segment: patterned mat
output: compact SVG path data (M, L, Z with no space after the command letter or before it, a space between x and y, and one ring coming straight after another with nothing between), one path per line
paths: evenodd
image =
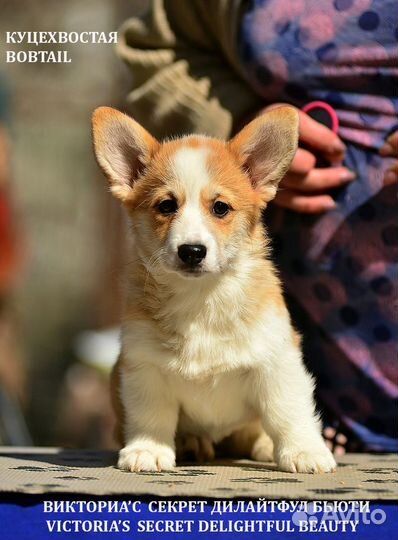
M88 495L123 495L137 496L148 495L167 497L246 498L330 500L398 500L398 455L348 454L340 458L336 473L319 475L285 473L278 471L275 465L248 461L217 461L206 465L186 464L177 467L174 472L144 473L132 474L115 469L116 453L110 451L74 450L47 448L18 448L2 447L0 451L0 492L39 493L72 493Z

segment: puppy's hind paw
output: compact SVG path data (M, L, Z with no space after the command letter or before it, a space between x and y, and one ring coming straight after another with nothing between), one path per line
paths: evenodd
M214 446L210 438L206 436L184 435L179 435L176 440L177 452L177 461L196 461L200 463L208 462L214 460L215 454Z
M158 472L172 470L175 466L175 455L173 450L169 447L153 443L148 445L140 444L131 444L122 449L119 454L118 467L119 469L132 472L153 471Z
M279 453L277 461L280 469L287 472L302 473L325 473L334 471L336 468L336 463L332 454L328 448L324 445L318 446L304 450L296 447L295 449L285 448Z
M256 440L251 451L251 458L256 461L264 462L268 462L273 461L273 445L272 441L266 433L262 433L260 437Z

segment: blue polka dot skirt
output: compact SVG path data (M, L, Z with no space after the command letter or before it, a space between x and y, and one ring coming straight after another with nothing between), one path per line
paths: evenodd
M324 413L325 422L334 425L348 435L350 448L371 451L398 451L397 432L398 365L396 360L397 346L397 302L398 219L395 186L383 187L384 172L392 164L390 159L380 157L377 152L387 136L397 129L398 89L396 0L254 0L243 15L239 37L240 59L250 85L264 100L264 104L283 101L300 107L317 99L328 103L336 110L339 120L339 135L348 147L344 165L356 173L355 181L331 193L337 204L335 209L316 217L296 213L273 206L268 209L267 224L274 242L274 255L284 283L294 322L303 333L306 362L317 378L317 396Z

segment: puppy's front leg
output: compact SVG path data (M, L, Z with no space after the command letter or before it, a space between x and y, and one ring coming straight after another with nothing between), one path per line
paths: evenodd
M145 364L139 367L121 366L120 382L121 396L124 412L124 440L125 446L120 451L118 464L119 468L133 472L171 470L175 465L175 444L174 440L178 416L178 404L167 382L158 369Z
M300 351L289 351L279 363L271 366L269 370L261 370L260 375L256 379L257 384L256 401L263 421L264 427L274 441L274 456L280 468L288 472L315 473L328 472L335 470L336 465L333 456L323 441L320 430L319 421L315 412L313 397L313 385L312 380L302 364Z

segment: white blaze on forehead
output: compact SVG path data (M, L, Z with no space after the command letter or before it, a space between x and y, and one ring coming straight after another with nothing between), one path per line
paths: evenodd
M210 149L203 147L193 148L187 147L183 147L175 153L173 160L173 171L176 178L183 188L186 195L188 204L197 200L199 204L201 190L210 182L209 173L207 167L207 160Z
M183 147L174 154L173 163L173 174L183 190L185 195L185 203L173 225L170 238L171 244L174 250L178 249L178 245L196 243L205 245L208 250L208 261L216 257L216 241L208 226L208 221L201 203L201 193L204 188L211 183L211 179L207 166L207 160L209 152L208 148L201 147L197 148Z

